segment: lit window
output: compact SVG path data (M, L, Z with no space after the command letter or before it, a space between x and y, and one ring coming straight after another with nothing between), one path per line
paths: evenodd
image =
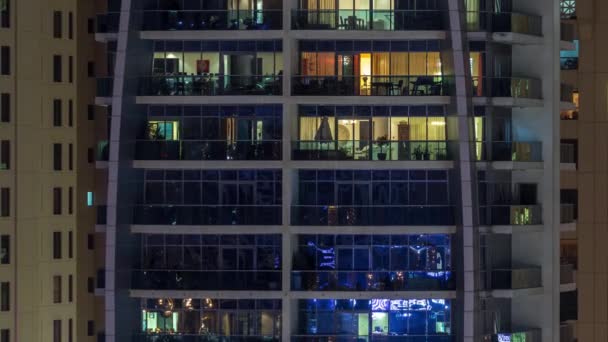
M93 192L89 192L91 191L87 192L87 206L93 206L94 202L94 197Z

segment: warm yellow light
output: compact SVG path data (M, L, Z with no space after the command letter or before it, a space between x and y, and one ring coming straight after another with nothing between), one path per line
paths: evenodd
M445 121L432 121L431 124L433 126L444 126L446 125Z

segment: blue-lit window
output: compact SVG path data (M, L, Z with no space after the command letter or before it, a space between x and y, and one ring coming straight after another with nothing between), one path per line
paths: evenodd
M560 66L561 70L573 70L578 69L579 55L579 40L574 40L575 50L569 51L571 50L560 50Z
M92 206L94 205L94 193L89 191L88 193L87 191L87 206L91 207Z
M305 341L313 339L315 335L340 335L340 337L361 338L366 340L372 337L398 339L400 335L404 340L408 340L413 336L425 341L442 341L441 337L447 337L452 334L451 301L443 299L373 299L369 300L349 299L312 299L298 301L298 310L297 341Z
M154 339L163 338L171 339L177 334L185 340L196 340L198 335L211 336L222 336L222 339L231 337L255 340L276 341L280 340L281 300L271 299L231 299L164 298L160 299L141 299L141 332L145 334L152 334ZM237 321L241 324L233 324Z
M134 220L140 224L201 224L205 225L226 224L234 225L245 224L281 224L281 171L277 170L201 170L146 170L144 177L144 181L139 204L136 208Z

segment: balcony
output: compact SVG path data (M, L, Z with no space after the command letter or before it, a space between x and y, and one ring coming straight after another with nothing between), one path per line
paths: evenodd
M245 141L209 140L181 140L177 141L161 140L141 140L135 142L135 159L138 160L282 160L282 144L280 140L270 141L253 141L249 140Z
M263 10L183 10L175 11L157 10L159 11L149 10L143 11L141 31L194 31L217 30L281 30L283 26L282 21L282 9Z
M493 205L491 206L480 206L480 223L483 225L542 225L542 207L539 205Z
M132 339L128 340L131 342L204 342L233 342L277 342L282 341L280 337L256 335L240 335L232 334L225 336L205 334L207 335L164 333L150 333L146 334L133 335ZM314 339L315 342L320 340Z
M575 208L573 204L566 204L562 203L561 205L560 203L560 223L562 224L566 224L575 222Z
M346 141L330 141L326 142L312 141L292 141L292 160L356 160L393 161L436 160L452 160L452 154L450 148L450 143L446 141L392 141L382 140L378 141L362 140L350 140Z
M364 271L328 271L319 270L315 271L291 271L292 278L291 281L293 291L428 291L455 290L455 282L453 273L450 271L398 271L386 272Z
M366 335L324 335L320 334L310 335L292 335L289 341L292 342L333 342L337 341L342 342L370 342L374 341L391 342L416 342L420 341L431 342L452 342L456 341L455 336L442 334L432 335L418 335L408 334L407 336L391 335L383 335L377 336L372 333L372 336Z
M113 94L113 85L114 81L113 78L105 77L103 78L97 78L96 81L96 96L99 97L111 97Z
M140 205L133 208L133 224L144 225L280 225L282 209L280 205L205 205L201 206L171 205Z
M292 79L293 86L292 91L293 95L316 96L449 96L453 94L453 77L449 76L414 76L410 75L404 76L339 76L331 75L329 76L294 76Z
M377 226L422 225L426 226L451 225L455 225L454 211L454 207L447 205L443 206L439 205L433 206L397 206L393 205L377 206L313 206L293 205L291 212L291 224L303 226Z
M542 19L540 16L530 15L519 13L506 13L484 12L467 12L466 14L467 30L474 32L481 31L501 33L506 33L506 32L537 36L542 36Z
M328 10L306 9L298 9L292 11L292 29L297 30L346 30L375 31L438 30L445 30L447 25L446 20L447 13L445 11L431 10L341 10L332 9Z
M110 13L100 14L96 16L96 33L114 33L118 32L119 28L120 18L120 13L116 12L112 12Z
M481 150L481 161L502 161L525 162L542 162L542 142L494 142L477 142L478 146Z
M506 97L532 99L542 99L542 82L538 79L515 77L472 77L472 90L473 96L480 97Z
M505 341L511 341L540 342L542 339L542 334L540 329L510 329L513 331L507 332L502 332L494 334L487 334L482 337L482 341L496 341L500 342Z
M560 326L560 342L575 342L576 340L575 328L575 324L571 323L561 323Z
M224 75L216 74L214 75L180 75L143 77L139 79L139 96L207 96L230 95L282 95L282 75L267 75L263 76L247 75Z
M574 265L570 264L563 264L561 265L560 266L560 283L561 285L568 284L572 284L576 282L575 275L576 271Z
M161 270L134 270L132 273L131 289L142 290L195 290L210 291L214 290L231 291L251 291L262 290L277 291L281 290L281 279L282 271L271 270L267 271L263 270L215 271L195 271Z
M493 269L491 272L491 279L488 285L486 281L486 289L499 290L514 290L535 288L542 287L542 276L541 267L531 266L526 266L524 267L497 269Z
M577 57L560 57L560 69L563 70L577 70L578 68L579 58Z

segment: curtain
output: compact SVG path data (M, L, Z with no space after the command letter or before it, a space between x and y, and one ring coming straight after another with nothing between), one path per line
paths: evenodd
M415 141L427 141L427 117L410 117L409 121L410 123L410 140Z
M444 117L428 117L428 141L446 141L446 121Z
M479 23L480 25L480 0L465 0L466 16L467 29L473 31L478 31L481 29Z
M380 76L390 75L389 70L390 65L390 61L389 57L390 55L387 51L382 53L374 53L372 56L372 75L382 75Z
M428 52L427 55L427 74L430 75L440 75L442 74L441 65L440 53L438 52Z
M400 76L409 75L409 66L408 68L409 60L409 56L407 52L391 52L391 57L390 70L391 70L390 74L394 76Z
M427 52L411 52L409 60L409 75L415 75L413 76L423 75L427 75Z
M320 126L323 117L300 117L300 130L299 139L303 141L311 141L315 140L315 136ZM328 121L331 133L334 138L336 137L335 130L335 117L328 117Z

